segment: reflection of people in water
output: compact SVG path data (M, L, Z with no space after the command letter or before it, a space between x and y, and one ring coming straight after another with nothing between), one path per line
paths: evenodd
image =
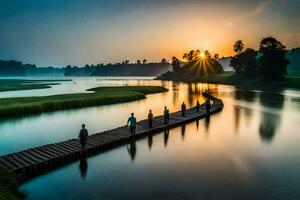
M87 159L85 155L83 156L82 156L80 160L79 167L82 179L85 179L87 173L88 167Z
M208 131L210 123L210 115L207 115L205 118L205 127L206 133Z
M127 150L130 156L132 161L134 161L136 154L136 142L134 138L132 138L130 144L130 145L128 148L127 146Z
M198 131L199 128L199 120L196 120L196 127Z
M153 136L151 133L148 137L148 143L149 149L150 151L153 143Z
M181 125L181 130L182 140L184 140L185 134L185 125L183 125L182 127Z
M169 130L165 130L164 133L164 144L166 148L167 146L167 145L169 137Z

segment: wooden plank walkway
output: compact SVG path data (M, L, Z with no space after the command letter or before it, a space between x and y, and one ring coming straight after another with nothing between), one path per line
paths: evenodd
M175 112L170 114L170 119L169 124L165 125L163 122L163 116L158 116L153 118L153 128L149 129L148 126L148 120L139 121L137 124L136 135L131 136L128 126L119 127L114 129L91 135L88 138L85 150L82 151L79 139L70 139L70 140L57 143L44 145L19 152L6 155L0 157L0 165L17 175L20 181L24 181L38 175L49 171L74 161L80 159L81 155L90 155L105 151L129 142L132 138L136 139L151 134L157 133L186 124L193 121L197 120L206 116L206 111L204 105L201 105L199 113L195 108L187 109L184 118L181 114L181 111ZM221 111L223 107L223 103L220 99L204 94L205 96L210 98L213 102L211 108L211 114Z

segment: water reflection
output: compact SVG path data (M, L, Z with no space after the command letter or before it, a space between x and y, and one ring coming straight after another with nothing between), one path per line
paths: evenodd
M283 108L284 102L284 96L279 93L272 93L264 92L259 95L261 104L269 108L269 110L261 112L261 122L259 128L259 134L262 140L265 141L269 142L273 139L276 134L277 130L280 125L281 119L281 109Z
M134 161L135 159L137 150L136 145L136 139L132 138L131 139L129 147L127 145L127 149L129 156L130 154L131 161Z
M196 120L196 128L198 131L199 127L199 120Z
M239 105L235 105L233 106L234 112L233 110L234 116L234 121L235 133L238 133L242 117L242 114L245 114L247 122L250 123L252 114L251 109L252 108L246 107L250 105L244 106ZM254 103L256 100L257 96L257 92L249 90L236 89L234 92L234 99L243 102Z
M208 132L210 124L210 115L206 115L205 120L205 128L206 134Z
M236 89L234 95L235 99L237 100L241 100L249 102L254 102L257 96L257 92L249 90Z
M182 142L184 140L185 136L185 132L186 126L184 124L182 127L181 125L181 130Z
M148 137L148 144L149 150L151 150L153 143L153 134L150 134Z
M82 179L85 179L87 174L88 168L87 156L85 155L81 156L81 157L79 165L79 168Z
M241 110L240 106L236 106L235 104L234 109L234 117L235 131L237 133L239 129L240 122L241 116Z
M177 84L173 82L172 83L172 90L173 92L172 101L174 105L178 103L179 95L179 89L178 84Z
M165 130L164 133L164 145L166 148L168 143L169 137L169 130Z

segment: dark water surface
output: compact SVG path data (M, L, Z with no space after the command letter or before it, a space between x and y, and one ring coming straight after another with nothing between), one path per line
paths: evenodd
M47 114L4 121L0 122L1 142L1 154L20 150L26 148L55 141L76 137L81 123L86 123L90 132L97 132L124 124L131 111L135 112L139 120L144 119L149 109L153 110L154 114L161 114L164 105L168 105L171 111L178 110L181 103L185 101L188 106L194 105L197 99L203 103L202 91L209 89L212 94L222 98L225 106L222 112L208 119L204 119L172 130L135 141L116 149L74 163L34 179L22 185L21 189L27 192L27 199L183 199L300 199L300 144L300 125L300 91L286 90L275 92L271 91L267 92L238 90L233 87L221 85L195 84L179 84L170 82L125 80L119 81L97 80L94 85L162 85L171 90L167 93L149 95L147 99L139 101L115 105L95 107Z

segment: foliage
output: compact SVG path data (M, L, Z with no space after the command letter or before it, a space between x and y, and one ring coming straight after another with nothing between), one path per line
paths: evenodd
M164 64L168 64L168 62L166 58L164 58L161 60L161 64L166 65Z
M300 71L300 48L293 48L295 49L292 49L287 53L287 57L290 63L289 62L288 70L289 72L294 71Z
M189 61L190 62L194 61L198 59L199 59L200 50L192 50L188 53L184 53L183 55L183 59L185 59Z
M180 61L177 57L173 56L172 59L172 63L171 64L173 68L173 70L174 72L179 70L180 68Z
M31 67L31 65L25 65L21 62L15 61L16 60L6 61L0 60L0 76L21 76L25 75L25 67Z
M219 60L219 54L214 54L213 58L216 60Z
M257 69L257 61L256 56L257 58L257 52L253 49L247 48L245 51L240 53L236 55L231 59L230 64L232 66L236 73L236 75L248 77L251 77L256 74L255 73Z
M236 41L233 47L234 52L238 53L238 54L242 52L244 48L244 44L243 44L242 40L237 40L239 41Z
M289 62L286 58L286 52L285 48L286 48L281 42L272 37L267 37L262 40L260 44L259 51L261 55L259 59L260 67L261 72L265 80L283 80L284 78L287 74L287 67L289 63Z

